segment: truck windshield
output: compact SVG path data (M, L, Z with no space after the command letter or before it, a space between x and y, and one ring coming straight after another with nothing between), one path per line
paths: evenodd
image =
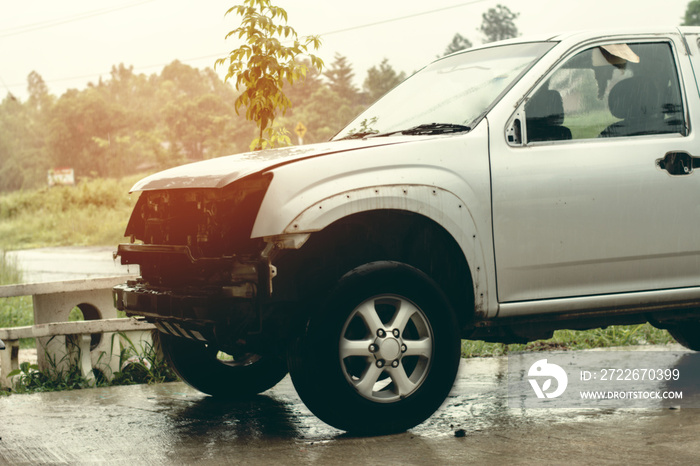
M332 139L336 140L399 134L413 135L454 133L468 131L518 78L555 44L551 42L535 42L491 47L457 54L434 62L412 76L381 98Z

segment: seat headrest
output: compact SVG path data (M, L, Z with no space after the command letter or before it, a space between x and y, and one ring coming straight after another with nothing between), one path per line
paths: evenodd
M660 97L656 85L650 80L638 77L632 77L619 82L611 89L608 99L609 109L612 115L623 120L633 118L647 118L660 115L662 111L660 104Z
M561 125L564 120L564 116L563 101L561 95L556 90L543 89L539 89L527 103L525 108L527 119L530 120L534 119L542 121L549 125Z

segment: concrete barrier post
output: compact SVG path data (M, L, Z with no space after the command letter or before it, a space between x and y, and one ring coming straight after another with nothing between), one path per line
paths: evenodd
M9 340L5 342L6 346L4 350L0 351L0 387L5 388L11 388L11 379L7 376L13 371L19 369L18 359L19 349L19 340Z
M34 314L34 323L38 324L68 321L71 310L76 306L80 308L86 320L109 319L117 317L117 312L114 307L111 288L103 289L69 291L47 294L37 294L33 296ZM77 350L76 345L67 344L65 336L60 335L51 337L37 338L37 359L40 370L50 369L54 364L58 370L67 370L71 362L76 357L69 354L72 350ZM112 338L112 333L92 334L90 346L90 355L94 367L102 370L105 377L111 378L112 373L119 370L119 353L120 349L118 338Z

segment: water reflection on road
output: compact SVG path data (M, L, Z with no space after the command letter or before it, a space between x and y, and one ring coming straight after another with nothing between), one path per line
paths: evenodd
M463 360L458 380L450 396L438 413L421 425L404 434L365 438L349 436L318 421L299 400L289 379L285 378L277 387L248 401L226 402L207 397L181 383L107 388L31 395L15 395L0 399L0 463L12 464L25 463L207 464L238 463L273 464L453 464L466 462L531 464L554 463L588 464L594 460L605 463L633 462L645 464L664 463L694 464L700 451L700 416L697 409L536 409L514 408L508 405L507 358Z

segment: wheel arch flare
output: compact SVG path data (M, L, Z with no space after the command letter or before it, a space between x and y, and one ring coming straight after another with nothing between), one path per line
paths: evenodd
M275 242L282 247L298 249L302 247L308 237L347 217L367 212L382 211L404 211L427 218L444 229L457 243L471 271L475 301L475 313L484 316L487 312L487 271L488 267L484 251L484 245L473 215L466 203L452 192L435 186L412 184L394 184L368 187L340 192L313 203L297 215L284 229L283 234L265 238L268 242Z

